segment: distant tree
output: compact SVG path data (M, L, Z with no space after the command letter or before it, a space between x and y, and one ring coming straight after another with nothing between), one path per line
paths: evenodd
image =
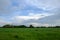
M30 25L29 28L34 28L34 26L32 25Z
M35 28L39 28L41 27L37 27Z
M14 26L14 28L26 28L26 26L24 25L20 25L18 26Z
M7 24L2 27L4 28L13 28L13 26L8 24Z
M56 26L56 28L60 28L60 26Z
M26 26L24 25L20 25L19 28L26 28Z
M42 26L39 28L46 28L46 26Z

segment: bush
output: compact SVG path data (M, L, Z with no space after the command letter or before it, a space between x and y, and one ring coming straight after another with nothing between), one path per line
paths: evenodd
M6 25L4 25L3 28L13 28L13 26L8 24Z
M32 25L30 25L29 28L34 28L34 26Z

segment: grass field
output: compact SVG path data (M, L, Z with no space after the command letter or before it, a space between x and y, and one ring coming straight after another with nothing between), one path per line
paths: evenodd
M60 28L0 28L0 40L60 40Z

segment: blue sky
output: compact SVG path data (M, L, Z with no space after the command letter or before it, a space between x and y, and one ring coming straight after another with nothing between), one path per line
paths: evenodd
M51 26L59 25L60 23L60 0L0 0L0 25L10 24L17 25L30 25L31 24L35 26L49 26L53 25Z

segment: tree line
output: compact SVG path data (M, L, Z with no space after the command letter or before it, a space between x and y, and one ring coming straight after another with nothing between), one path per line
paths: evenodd
M28 26L30 27L23 25L11 25L7 24L7 25L2 26L2 28L34 28L34 26L32 25Z
M60 26L47 26L49 27L43 26L39 26L41 27L36 26L36 27L32 25L28 26L30 27L23 25L11 25L7 24L1 27L2 28L60 28Z

